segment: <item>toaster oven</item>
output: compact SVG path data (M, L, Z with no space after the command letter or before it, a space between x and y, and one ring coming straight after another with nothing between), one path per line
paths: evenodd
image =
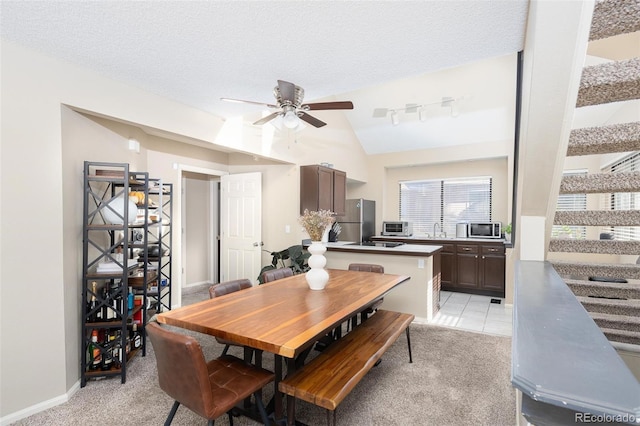
M382 225L382 236L412 236L412 223L405 221L385 221Z

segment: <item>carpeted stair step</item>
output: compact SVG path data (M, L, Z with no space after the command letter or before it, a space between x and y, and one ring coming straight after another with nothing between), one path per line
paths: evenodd
M621 192L636 192L640 186L640 172L632 172L628 173L602 173L586 175L569 175L562 178L560 189L560 194L602 193Z
M640 58L634 58L626 60L606 63L590 66L584 68L582 74L576 107L582 107L636 99L640 99Z
M580 211L558 211L555 213L554 222L555 225L593 226L639 226L640 222L640 210L582 210Z
M583 263L557 260L550 262L561 276L574 278L577 277L598 277L617 278L632 279L636 280L640 279L640 265L623 263L618 264L600 263Z
M636 332L640 332L640 317L623 316L593 312L589 314L600 328L632 331Z
M576 296L589 297L588 296L606 298L640 299L640 284L636 283L621 283L605 282L571 279L565 279L565 282Z
M571 131L567 153L567 156L576 156L634 151L640 150L640 122L632 122L606 126L575 129Z
M601 330L606 337L607 337L609 341L616 342L638 345L640 345L640 332L637 332L625 330L609 329L605 328Z
M600 0L595 2L589 39L592 40L597 40L621 34L631 33L640 30L640 2L637 0Z
M575 239L565 238L552 238L550 241L549 252L589 253L616 254L619 255L637 255L640 251L640 241L604 240Z
M577 298L582 304L588 312L592 312L608 314L620 316L640 317L640 300L636 299L612 299L588 297L578 296Z

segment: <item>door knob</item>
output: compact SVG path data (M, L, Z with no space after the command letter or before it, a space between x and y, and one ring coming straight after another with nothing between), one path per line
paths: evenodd
M255 247L262 246L265 244L262 242L254 242L253 245Z

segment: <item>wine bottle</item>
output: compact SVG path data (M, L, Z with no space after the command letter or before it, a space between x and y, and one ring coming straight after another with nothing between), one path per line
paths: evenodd
M103 371L107 371L111 369L113 360L112 358L112 354L110 345L111 339L112 334L110 330L105 330L103 342L103 346L105 349L104 355L102 357L102 362L99 368Z
M136 349L140 347L141 345L141 336L139 332L138 331L137 325L135 322L132 327L131 334L131 340L133 343L133 348Z
M116 330L112 335L112 348L113 368L117 369L121 369L122 351L122 347L121 334L120 330Z
M118 319L118 315L122 315L122 296L120 290L120 285L118 281L114 280L111 285L111 293L112 301L111 305L113 310L113 319Z
M94 322L98 321L98 303L96 298L97 290L97 284L94 280L92 283L92 293L89 302L87 306L87 318L88 322Z
M100 348L98 344L97 345L98 339L98 333L97 329L93 329L91 336L91 341L88 346L89 366L89 370L93 371L97 370L100 366L102 361L102 356Z
M106 321L111 321L116 318L116 314L112 307L111 301L111 297L108 285L105 283L103 290L103 319Z

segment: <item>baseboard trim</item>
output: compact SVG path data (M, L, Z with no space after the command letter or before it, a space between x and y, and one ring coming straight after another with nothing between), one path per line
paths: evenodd
M67 402L80 388L80 381L78 380L66 393L15 412L0 418L0 425L4 426L38 413L54 407Z

